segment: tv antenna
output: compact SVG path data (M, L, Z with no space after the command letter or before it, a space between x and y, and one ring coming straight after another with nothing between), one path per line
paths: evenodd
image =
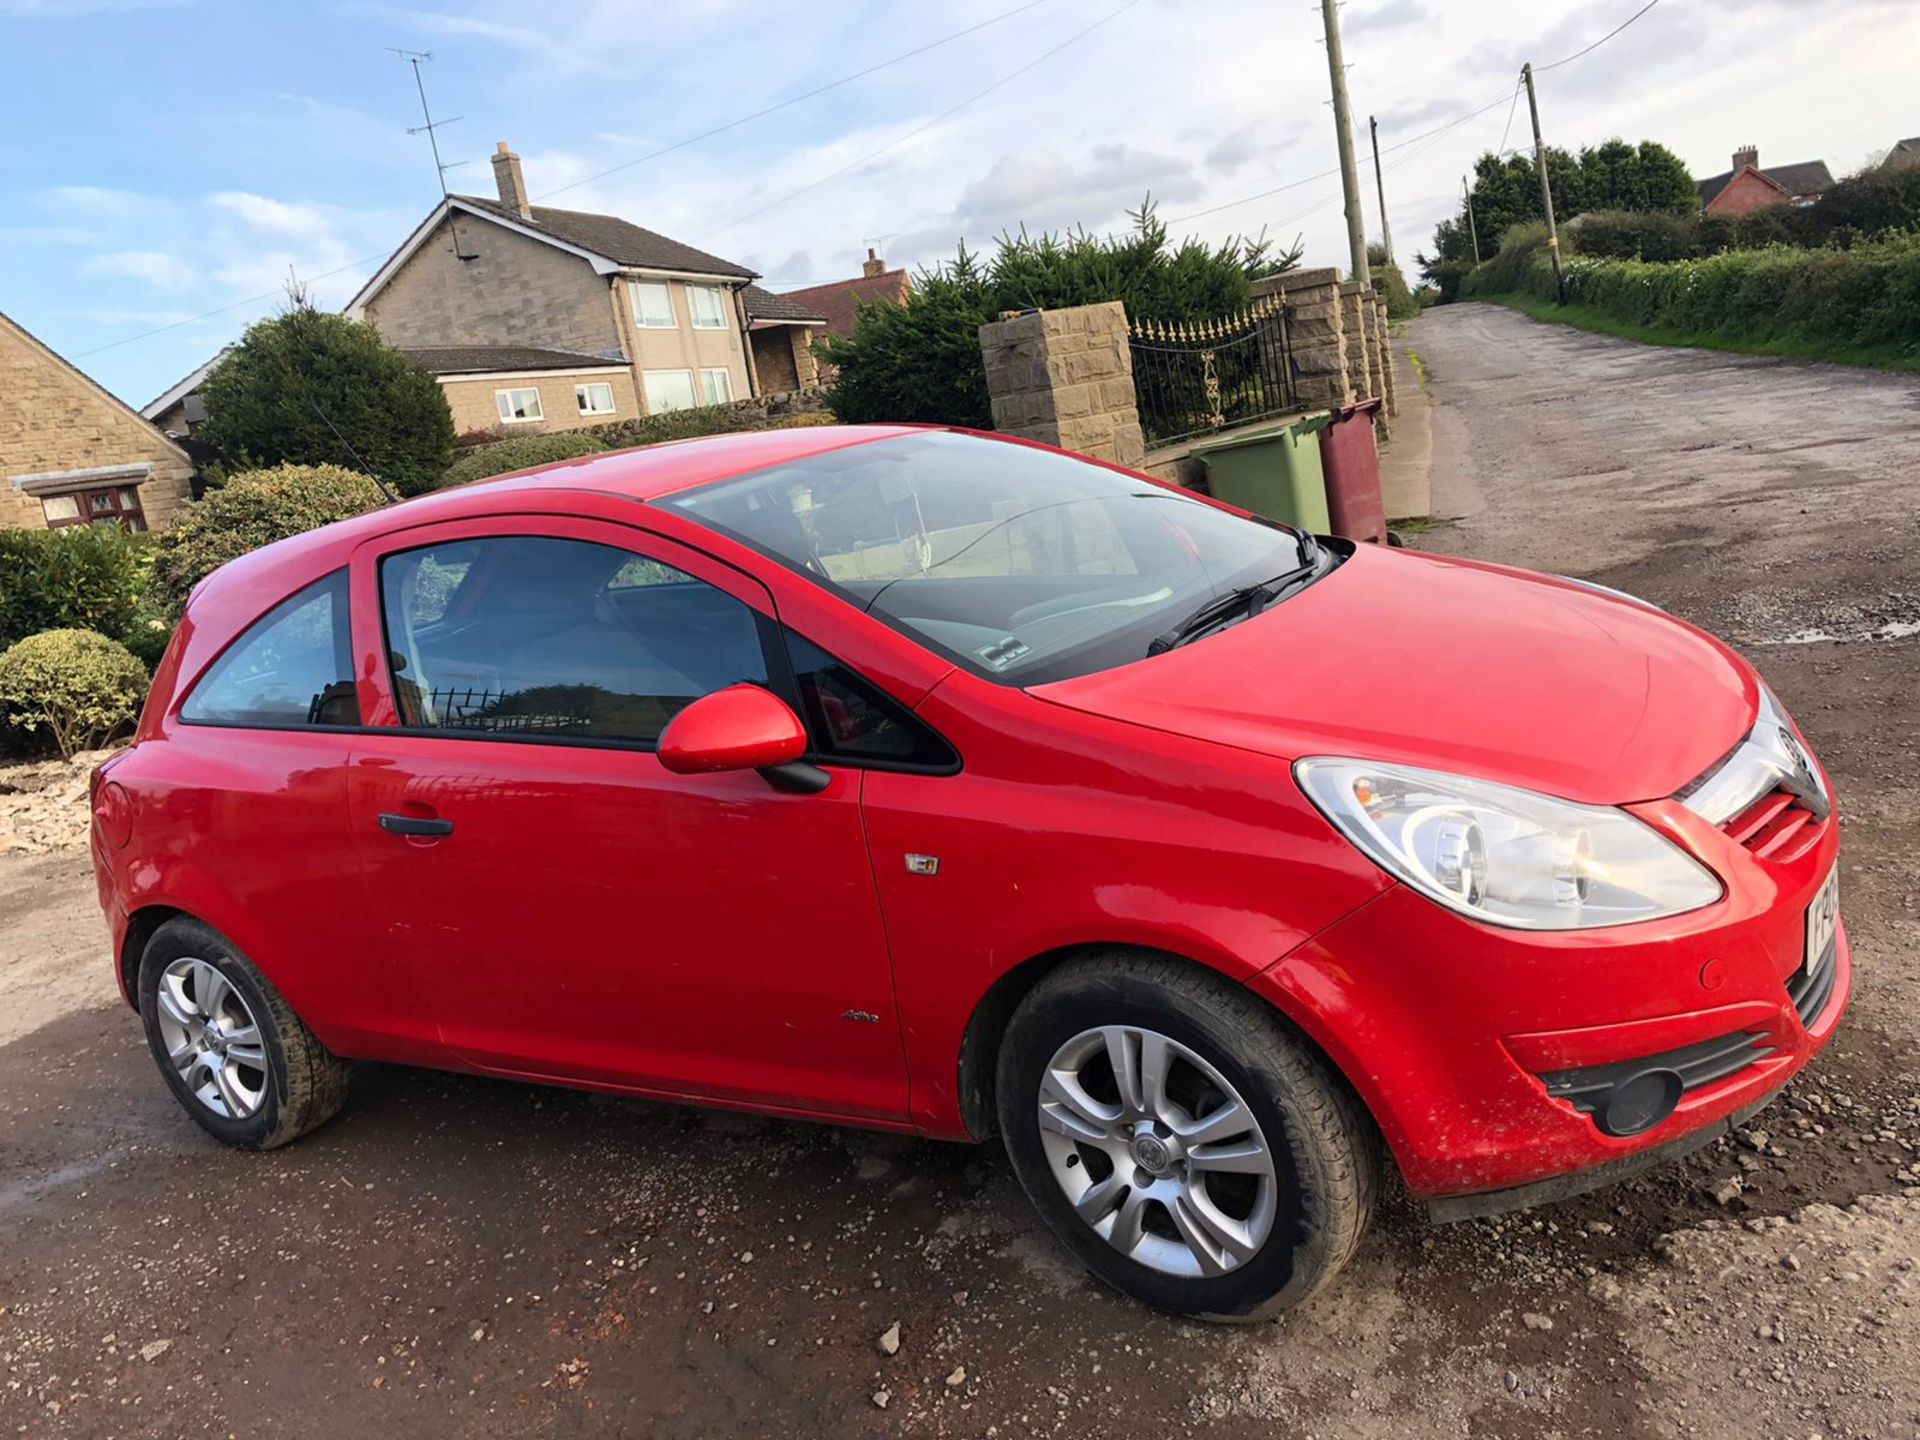
M409 135L427 134L435 165L437 178L444 202L450 201L446 178L447 172L466 161L444 162L436 139L438 128L456 123L465 117L456 116L444 121L434 121L425 92L421 64L432 60L432 52L421 52L392 47L385 47L411 65L423 115L423 125L406 129ZM476 254L464 253L453 212L449 204L448 220L454 255L463 262L481 258Z

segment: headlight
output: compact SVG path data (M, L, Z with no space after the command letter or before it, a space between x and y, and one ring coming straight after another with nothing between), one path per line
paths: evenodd
M1723 889L1710 871L1658 833L1617 808L1579 804L1521 789L1417 768L1351 759L1316 757L1297 761L1294 772L1305 793L1345 836L1390 874L1432 899L1472 918L1507 927L1543 930L1585 929L1652 919L1698 909L1719 899Z

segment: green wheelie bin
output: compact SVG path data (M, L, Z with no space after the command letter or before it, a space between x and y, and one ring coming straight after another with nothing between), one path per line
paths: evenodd
M1195 442L1189 451L1205 465L1211 494L1227 503L1315 534L1328 534L1331 528L1318 432L1330 422L1328 411L1304 414L1286 423L1249 434L1245 430Z

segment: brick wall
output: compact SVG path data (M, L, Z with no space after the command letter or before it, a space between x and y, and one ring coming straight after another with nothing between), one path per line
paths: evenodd
M145 463L153 468L146 480L138 484L142 511L150 529L163 529L190 500L193 466L187 456L138 415L11 322L0 315L0 526L42 528L46 522L41 501L10 483L13 477Z
M608 299L609 282L584 259L486 221L464 215L457 224L462 252L479 258L465 261L454 256L447 222L443 222L364 308L364 317L391 343L400 347L521 344L598 354L622 353L622 343Z
M1145 445L1138 415L1124 306L1117 301L1102 304L1038 312L993 322L980 328L979 335L995 429L1124 465L1139 466L1145 458Z

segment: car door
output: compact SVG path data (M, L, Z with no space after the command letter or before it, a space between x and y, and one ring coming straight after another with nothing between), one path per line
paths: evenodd
M652 750L670 717L698 695L743 682L766 684L781 655L771 599L757 581L692 549L629 527L584 519L519 517L432 525L368 543L354 558L354 624L386 660L373 666L383 705L353 754L349 807L368 904L391 954L429 998L446 1044L470 1063L490 1070L811 1113L898 1120L906 1114L905 1075L887 952L858 806L862 771L829 766L830 784L816 795L777 790L755 772L679 776L666 771Z

